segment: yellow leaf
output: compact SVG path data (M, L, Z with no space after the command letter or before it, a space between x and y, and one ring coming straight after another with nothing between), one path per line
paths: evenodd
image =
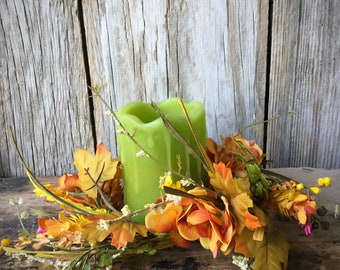
M234 237L235 243L235 247L234 249L235 253L239 253L246 257L251 258L255 256L254 252L256 251L256 242L258 242L253 239L253 232L245 228L240 234L236 234Z
M282 232L278 231L274 231L268 234L264 234L263 241L255 241L253 238L253 233L247 229L244 229L241 234L235 236L235 247L234 252L243 254L246 257L255 259L254 264L254 269L287 270L288 257L289 245L285 236Z
M256 249L254 253L255 257L254 266L255 269L261 269L282 270L287 269L288 257L289 245L285 236L282 232L276 231L271 233L266 235L266 236L262 242L257 242Z
M253 236L253 240L258 241L263 241L263 239L265 231L265 227L259 227L255 229Z
M82 191L86 193L90 198L96 199L98 194L97 185L100 187L102 186L103 182L113 179L115 175L117 170L117 166L119 162L118 158L111 160L111 154L104 145L103 142L97 146L97 150L94 156L87 150L80 149L76 149L74 156L74 164L79 171L78 175L79 175L80 184Z
M218 164L213 164L215 170L214 172L210 172L210 183L214 188L218 190L224 195L228 197L231 197L236 195L240 193L241 191L238 187L236 182L234 181L231 169L224 164L223 162L219 162Z

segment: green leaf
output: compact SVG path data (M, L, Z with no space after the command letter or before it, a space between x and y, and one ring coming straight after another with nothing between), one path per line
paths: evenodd
M38 208L32 207L29 210L30 214L40 217L44 217L54 215L56 215L60 212L56 210L57 211L52 211Z
M106 266L110 266L112 263L112 259L110 255L111 254L105 253L104 253L99 257L98 266L102 267Z
M261 171L258 165L257 164L247 163L246 166L248 173L249 177L249 181L253 184L254 184L260 179L261 175Z

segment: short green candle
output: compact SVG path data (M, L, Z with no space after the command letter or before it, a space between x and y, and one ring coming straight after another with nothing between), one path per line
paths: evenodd
M205 176L205 172L201 163L191 156L180 142L172 136L160 117L150 103L136 102L131 102L121 107L117 112L117 116L122 125L145 150L157 160L166 167L171 168L175 171L178 171L178 164L180 159L181 170L180 173L193 179L201 182ZM160 177L166 173L166 169L147 156L139 155L141 149L123 132L119 132L122 126L117 126L117 142L124 175L124 201L129 207L131 211L142 209L146 204L154 202L160 195L159 183ZM198 148L183 112L178 102L179 98L171 98L157 104L160 110L166 117L185 140L189 142L198 153ZM184 102L188 114L198 138L202 145L205 146L206 132L205 110L203 105L199 102L192 102L188 103ZM139 215L133 219L138 222L144 222L145 215ZM173 175L173 180L180 180L180 177Z

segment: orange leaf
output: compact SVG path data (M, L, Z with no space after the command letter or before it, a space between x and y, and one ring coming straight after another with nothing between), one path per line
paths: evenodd
M215 173L210 173L210 184L215 188L221 191L224 195L228 197L232 197L240 193L241 191L238 187L237 183L233 180L233 177L231 169L224 164L223 162L219 162L218 164L213 164L215 171Z
M81 184L79 180L79 176L76 174L70 175L66 174L66 175L60 177L58 181L59 186L65 188L65 190L72 191L75 189L73 188L81 188ZM62 186L63 185L65 186Z
M248 208L252 208L253 206L253 202L247 194L243 192L230 200L230 203L232 207L233 211L234 214L238 224L237 229L237 233L240 234L244 228L245 226L252 230L253 230L258 227L261 227L262 225L256 216L250 214Z

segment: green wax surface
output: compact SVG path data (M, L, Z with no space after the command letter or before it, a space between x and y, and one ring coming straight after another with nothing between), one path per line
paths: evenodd
M117 136L118 148L123 168L124 178L124 201L129 207L133 211L144 208L144 205L154 202L161 194L159 186L159 179L168 171L167 167L179 172L183 175L190 177L197 182L201 182L205 174L202 165L190 155L187 152L184 146L175 138L171 134L156 111L152 107L150 103L136 102L131 102L121 107L118 112L117 116L122 125L146 151L155 158L157 162L146 156L136 156L141 150L127 135L118 133ZM180 134L196 149L198 149L191 131L186 120L177 98L171 98L163 102L157 104L159 108ZM198 102L184 103L196 133L203 146L205 146L206 132L205 110L203 105ZM144 222L145 214L136 217L135 220L139 222ZM173 180L180 180L180 177L173 174Z

